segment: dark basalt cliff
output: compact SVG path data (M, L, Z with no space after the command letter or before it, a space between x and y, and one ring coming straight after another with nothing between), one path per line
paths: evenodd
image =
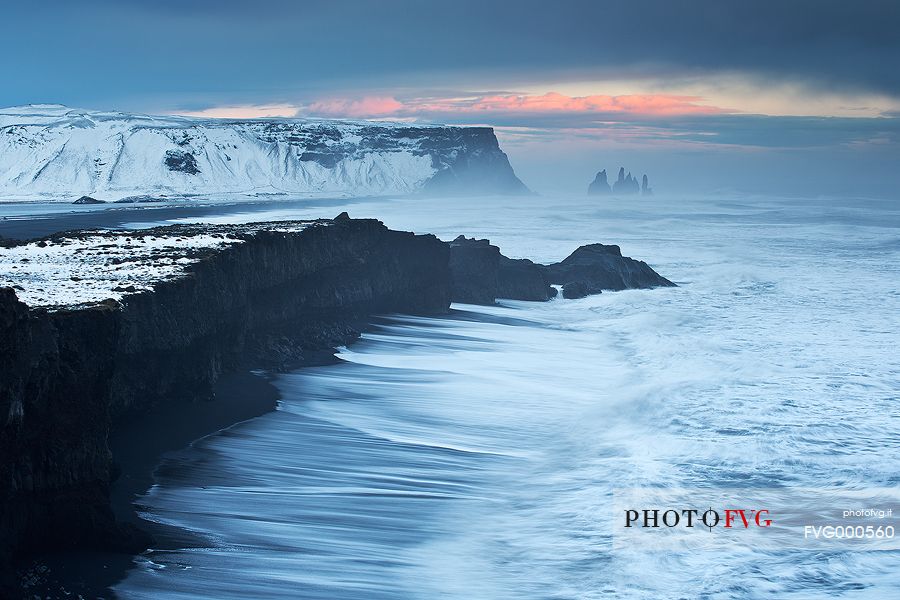
M51 311L26 307L9 287L0 289L0 577L11 586L10 558L58 548L142 549L147 543L140 534L116 523L108 502L113 460L107 445L110 428L122 414L148 410L162 402L190 402L209 396L218 375L242 366L296 364L309 354L353 340L361 321L371 314L387 312L433 313L447 311L450 301L447 245L434 237L391 231L375 220L340 220L317 223L295 233L263 230L244 234L247 241L210 254L188 268L187 276L157 284L155 290L89 306Z
M502 255L498 247L490 244L488 240L458 236L450 245L450 266L452 298L454 302L477 304L491 304L498 298L537 301L545 301L555 296L558 292L549 285L540 266L527 259L511 259Z

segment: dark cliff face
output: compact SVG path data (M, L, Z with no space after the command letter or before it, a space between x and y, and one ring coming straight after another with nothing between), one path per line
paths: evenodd
M249 364L271 367L302 363L304 353L345 343L355 332L356 321L380 312L434 313L444 311L449 304L446 246L435 237L388 230L376 220L336 220L333 224L314 226L296 235L264 230L254 234L251 242L239 244L192 267L190 280L179 279L157 285L154 294L139 294L127 301L117 352L120 366L113 378L115 409L128 409L134 398L158 398L181 394L189 398L202 394L222 371ZM181 358L172 350L195 345L210 351Z
M537 301L544 301L556 295L556 290L549 285L540 267L528 259L510 259L502 255L498 247L490 244L489 240L481 240L459 236L450 245L450 266L452 297L454 302L477 304L493 304L497 298Z
M450 263L452 301L456 302L476 304L491 304L495 301L497 289L497 280L500 258L500 249L490 244L488 240L469 239L459 235L450 245Z
M166 151L164 162L170 171L180 172L188 174L196 174L200 173L195 156L189 152L173 150Z
M0 420L0 570L0 590L12 585L10 573L5 567L16 553L28 553L40 549L69 546L90 547L97 545L117 549L142 549L141 537L115 524L107 499L111 459L106 443L109 421L108 381L114 369L114 349L119 327L118 309L103 304L86 310L57 312L31 311L7 289L0 290Z
M498 273L496 294L498 298L512 299L530 301L546 301L556 296L558 292L549 283L541 267L529 259L511 259L505 256L501 255Z
M376 220L341 220L320 223L293 234L265 230L249 234L245 242L214 252L190 267L186 277L160 283L153 291L91 306L55 311L29 308L17 300L11 288L0 289L0 565L8 565L12 556L60 547L144 548L144 539L116 524L107 500L112 459L106 443L111 423L125 413L143 411L163 402L189 402L208 395L219 374L243 365L277 366L302 362L306 355L353 339L361 318L383 312L437 313L449 308L448 246L433 237L389 230ZM0 585L9 583L9 571L0 566Z

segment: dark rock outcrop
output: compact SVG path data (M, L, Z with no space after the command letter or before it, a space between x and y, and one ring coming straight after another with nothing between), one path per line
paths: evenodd
M80 205L85 204L102 204L106 201L96 199L92 197L88 196L82 196L72 203Z
M170 171L181 172L194 175L200 173L196 158L191 152L176 150L167 150L164 161L167 167Z
M304 356L353 340L367 315L386 312L433 313L447 310L450 300L449 247L434 237L389 230L378 221L340 218L288 233L275 229L233 233L246 241L210 253L188 268L187 276L158 283L152 292L129 295L121 300L57 310L33 309L18 301L13 288L0 288L0 585L11 585L10 559L57 548L143 549L147 541L114 520L108 501L113 459L106 443L110 430L121 416L146 411L162 404L193 402L211 395L212 385L222 373L247 366L276 367L303 363Z
M501 254L498 274L496 296L500 298L530 301L545 301L555 297L558 293L556 289L549 285L541 266L528 259L511 259Z
M499 248L490 244L489 240L484 239L466 238L462 234L450 243L450 257L449 262L451 281L451 298L453 302L476 304L493 304L497 296L499 267L501 254Z
M588 185L588 195L608 195L612 193L612 190L607 179L607 173L605 168L597 173L594 180Z
M451 298L455 302L478 304L493 304L497 298L536 301L545 301L555 296L557 292L548 283L540 266L527 259L511 259L502 255L498 247L490 244L489 240L470 238L459 236L450 245Z
M557 290L551 284L562 286L562 297L568 299L579 298L609 290L638 289L669 286L675 285L658 274L644 262L623 256L618 246L613 245L593 244L582 246L561 262L548 265L539 265L527 259L511 259L502 255L499 248L486 240L458 236L450 245L451 298L455 302L478 304L493 304L497 298L537 301L545 301L557 296Z
M619 245L605 245L597 243L579 247L569 256L561 262L545 266L544 268L547 279L550 283L562 285L564 298L576 298L606 290L617 290L675 286L672 282L658 274L645 262L622 256Z
M566 299L579 299L590 295L594 295L602 293L602 288L595 284L584 281L574 281L562 285L562 296Z

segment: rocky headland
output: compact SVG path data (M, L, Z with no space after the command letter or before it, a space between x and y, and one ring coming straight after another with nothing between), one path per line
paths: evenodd
M647 263L622 255L619 246L596 243L582 246L561 262L542 267L548 282L561 285L563 297L569 299L575 299L598 293L604 290L644 289L658 287L672 287L676 285L655 272Z

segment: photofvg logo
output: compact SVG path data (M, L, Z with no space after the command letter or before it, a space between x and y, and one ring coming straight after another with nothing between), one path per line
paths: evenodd
M711 507L703 511L695 509L625 509L625 527L629 528L634 526L655 528L664 527L677 527L681 526L690 528L701 526L710 529L721 526L727 529L734 527L770 527L772 523L768 509L743 509L729 508L721 510L716 510Z
M900 549L894 508L900 505L900 489L882 488L864 490L771 488L699 489L633 488L615 491L614 495L613 520L613 546L670 549L691 549L744 546L758 549L817 548L876 550Z

